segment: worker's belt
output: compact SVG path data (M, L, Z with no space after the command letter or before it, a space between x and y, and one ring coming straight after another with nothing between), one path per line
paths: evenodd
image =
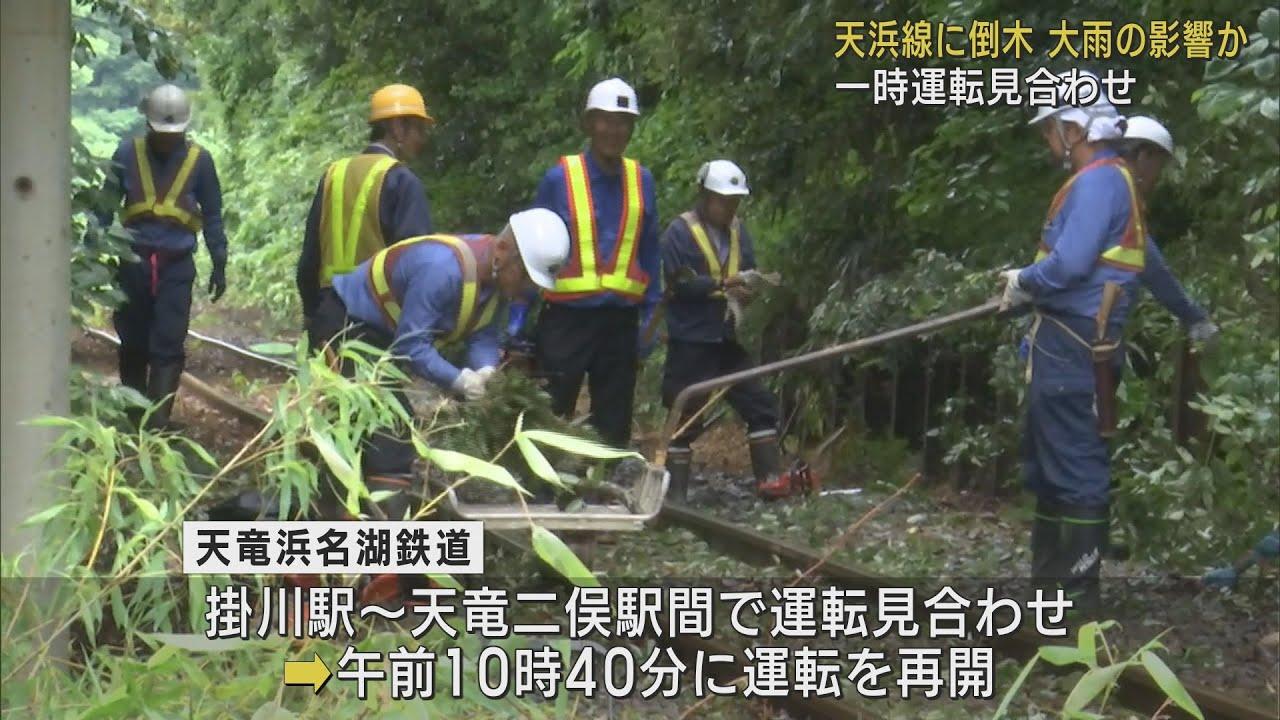
M160 268L177 260L183 259L192 254L193 250L170 250L145 246L133 246L133 251L141 258L141 262L149 268L149 290L152 298L158 294Z
M1029 349L1024 379L1029 384L1032 378L1034 360L1036 351L1036 338L1043 321L1047 320L1057 326L1071 339L1089 351L1093 367L1095 383L1095 412L1099 415L1100 423L1099 432L1105 437L1109 437L1114 431L1115 384L1111 372L1099 372L1103 368L1109 369L1114 353L1120 348L1121 340L1107 338L1093 342L1088 341L1062 320L1054 316L1034 311L1032 324L1027 335ZM1050 355L1060 361L1065 359ZM1048 352L1041 347L1040 352Z
M1036 337L1043 320L1048 320L1065 332L1071 339L1090 351L1092 359L1096 361L1107 359L1118 349L1121 344L1120 340L1109 340L1099 343L1092 343L1086 340L1065 322L1054 316L1037 311L1033 311L1033 320L1030 328L1026 336L1029 344L1029 350L1024 377L1025 383L1030 383L1032 377L1033 363L1036 347ZM1065 359L1052 356L1060 361ZM1041 348L1041 352L1048 352Z

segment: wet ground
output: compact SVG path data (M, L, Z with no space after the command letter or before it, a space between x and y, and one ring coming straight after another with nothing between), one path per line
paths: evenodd
M886 502L894 489L886 485L865 485L836 473L823 473L825 495L764 503L755 497L749 471L722 472L714 443L695 455L695 475L689 488L689 505L764 533L822 550L871 509L884 503L878 514L849 537L833 558L876 575L914 580L923 585L954 582L980 587L987 584L1016 585L1028 573L1030 512L1016 500L1005 502L939 488L916 487L896 500ZM1118 620L1119 626L1107 634L1130 652L1160 634L1168 663L1184 680L1230 693L1264 708L1276 708L1280 717L1280 650L1271 639L1280 627L1280 581L1274 569L1251 570L1234 593L1202 588L1195 577L1179 576L1138 561L1111 558L1104 562L1105 618ZM725 440L741 438L740 429L723 422L718 434ZM743 453L730 451L728 464L740 466Z
M1129 650L1162 633L1170 666L1185 680L1226 691L1263 707L1276 707L1280 668L1275 649L1260 642L1280 628L1280 586L1273 572L1258 578L1256 569L1235 594L1200 589L1194 578L1177 577L1138 562L1110 560L1104 565L1109 616L1122 626L1108 634ZM1029 515L1020 505L934 488L917 488L882 508L879 515L860 529L834 557L878 575L927 581L985 577L1000 582L1026 574ZM756 500L739 424L726 419L695 443L695 478L690 487L689 504L751 528L820 549L893 492L888 485L861 485L854 479L824 471L824 496L766 503ZM699 574L729 577L744 571L742 566L711 551L685 558L692 535L657 531L636 541L624 544L587 565L618 574L644 573L650 577ZM224 350L189 339L187 368L190 372L265 409L274 385L285 379L284 371L265 367ZM230 457L257 429L208 407L190 393L181 393L173 415L190 436L219 457ZM110 377L115 373L115 348L83 334L73 341L73 358L77 364Z

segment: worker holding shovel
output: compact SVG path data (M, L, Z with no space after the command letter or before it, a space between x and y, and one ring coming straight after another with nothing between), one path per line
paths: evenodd
M1038 498L1031 540L1033 579L1059 582L1081 615L1095 616L1100 604L1099 573L1109 531L1110 473L1108 439L1115 431L1115 389L1123 358L1121 336L1146 260L1146 234L1136 182L1115 148L1126 126L1093 74L1071 71L1056 77L1057 103L1040 109L1030 124L1038 128L1054 157L1073 173L1050 202L1035 262L1026 268L1001 272L1005 280L1002 309L1030 303L1033 309L1026 366L1027 408L1023 442L1024 480Z

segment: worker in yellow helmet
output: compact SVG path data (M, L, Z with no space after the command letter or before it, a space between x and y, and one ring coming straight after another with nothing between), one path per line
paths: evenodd
M312 347L320 345L309 333L313 317L325 294L332 292L332 277L351 271L384 248L406 238L432 234L433 226L423 183L404 163L418 156L424 148L429 127L435 123L419 91L407 85L395 84L383 87L373 94L368 119L370 130L369 143L360 154L330 163L319 184L308 215L301 254L297 266L296 281Z

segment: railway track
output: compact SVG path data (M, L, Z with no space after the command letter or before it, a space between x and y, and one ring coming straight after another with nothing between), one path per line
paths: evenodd
M818 550L772 537L667 500L659 517L661 522L689 530L714 547L726 548L745 559L776 558L780 563L799 572L811 571L812 576L838 586L862 589L902 585L874 574L827 558ZM1275 720L1280 717L1280 709L1252 705L1226 692L1184 681L1184 688L1208 718L1215 720ZM1126 708L1153 717L1158 710L1171 719L1193 717L1172 705L1165 707L1166 693L1141 669L1132 668L1120 677L1116 700ZM798 697L778 699L778 704L803 717L828 718L835 720L878 720L881 716L869 710L826 698ZM184 373L181 386L212 406L248 422L265 423L269 416L243 403L189 373ZM1029 631L1021 630L1013 634L990 638L991 645L1001 656L1027 660L1048 640ZM681 653L728 653L740 658L742 649L720 639L680 638L672 642ZM207 336L194 335L198 339L251 361L284 368L292 365ZM497 543L516 552L536 557L530 545L510 532L488 532ZM112 334L90 328L89 333L106 342L118 342Z

